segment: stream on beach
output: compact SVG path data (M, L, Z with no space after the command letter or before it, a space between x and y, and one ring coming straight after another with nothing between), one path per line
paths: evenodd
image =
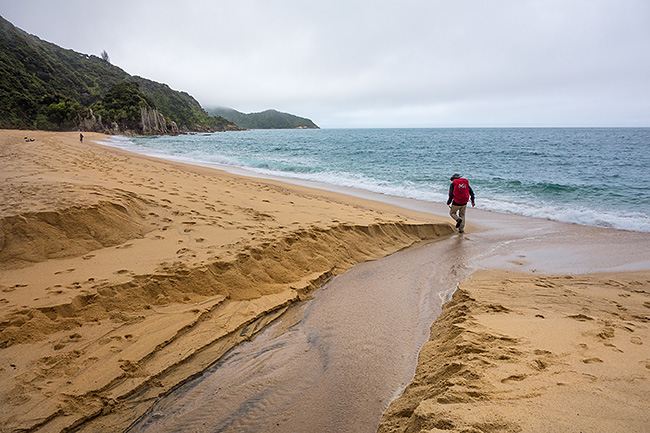
M128 431L133 432L257 432L343 431L374 432L384 410L412 379L420 348L428 338L430 325L440 313L442 303L450 298L459 279L466 273L460 237L453 237L395 254L376 261L358 264L347 272L334 278L314 293L313 299L294 306L274 324L251 341L235 348L213 367L163 398Z
M315 292L313 299L293 306L276 322L252 340L235 348L204 373L167 394L129 428L127 432L375 432L383 412L394 398L398 397L413 377L419 351L428 338L430 326L441 311L442 304L450 299L457 284L477 268L494 267L531 272L592 272L598 270L629 270L637 266L648 267L647 235L643 234L578 226L522 217L501 215L473 210L472 217L482 222L480 231L463 235L454 235L371 262L362 263L331 280ZM612 257L610 251L618 245L622 253Z

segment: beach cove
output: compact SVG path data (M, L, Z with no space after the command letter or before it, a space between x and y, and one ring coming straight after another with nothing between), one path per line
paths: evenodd
M63 431L78 427L83 431L122 431L160 395L211 364L231 348L248 339L298 301L309 298L323 282L360 262L377 259L425 241L455 237L448 218L412 203L388 204L269 180L247 179L211 169L161 161L95 145L105 136L88 134L81 145L77 134L2 131L2 247L0 251L2 298L2 428L7 430ZM466 243L478 242L486 231L502 237L497 249L472 258L471 268L499 268L499 273L480 273L463 283L432 328L431 342L424 345L414 380L402 397L389 406L379 431L554 431L556 425L580 426L580 413L591 431L612 431L612 424L592 425L598 414L629 432L648 424L641 414L647 413L650 366L648 343L648 234L562 225L563 229L533 231L510 249L508 240L519 222L529 231L530 218L476 213L474 241L469 235ZM588 392L585 410L547 413ZM527 402L531 415L523 420L512 402ZM547 333L573 336L554 343ZM548 430L539 427L542 412ZM603 269L610 274L585 275ZM561 399L545 399L546 391ZM563 239L564 246L555 246L554 239ZM551 322L550 332L539 324Z

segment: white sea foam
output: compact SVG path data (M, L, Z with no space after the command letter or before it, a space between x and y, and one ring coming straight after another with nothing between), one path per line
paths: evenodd
M507 213L562 222L582 225L633 231L650 232L650 219L640 213L632 213L625 215L608 211L599 211L578 206L560 205L537 205L504 200L481 199L481 207L494 212Z
M435 179L428 182L412 182L402 179L381 180L364 173L318 168L318 160L307 155L281 154L269 154L250 152L251 156L235 153L236 157L220 154L215 146L207 146L200 138L183 136L179 141L174 141L168 137L160 137L165 146L157 146L157 139L133 140L125 137L113 136L105 140L103 144L146 155L185 163L222 168L229 167L241 169L264 176L270 176L318 182L336 186L353 188L391 196L408 198L429 202L447 202L446 186L440 186L438 181L436 191L431 186ZM570 203L544 201L539 197L533 197L529 200L490 193L489 188L482 188L477 199L481 208L495 212L508 213L569 223L634 231L650 232L650 218L640 212L598 210ZM173 149L186 141L187 145L180 148L183 154L174 153Z

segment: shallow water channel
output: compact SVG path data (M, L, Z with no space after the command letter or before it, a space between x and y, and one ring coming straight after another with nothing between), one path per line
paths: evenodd
M456 286L476 268L494 267L535 273L586 272L643 269L650 265L647 234L583 227L515 216L472 211L484 229L469 234L452 236L375 261L363 263L334 278L314 293L314 299L294 306L272 325L252 340L235 348L216 364L198 377L165 396L127 431L136 432L375 432L384 410L412 379L419 350L429 336L429 328L441 311L442 303L450 298Z
M458 282L468 271L464 266L462 238L452 237L398 253L376 261L359 264L347 272L334 278L314 293L314 299L294 306L274 324L251 341L237 347L205 373L164 397L128 431L133 432L329 432L374 432L385 409L393 398L397 397L413 376L419 350L428 337L430 325L440 313L442 303L450 298Z

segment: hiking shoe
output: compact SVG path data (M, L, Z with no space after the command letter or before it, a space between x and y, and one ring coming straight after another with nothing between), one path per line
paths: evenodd
M462 223L462 219L458 219L456 223L456 228L459 228Z
M459 233L464 233L464 231L465 230L461 229L460 228Z

